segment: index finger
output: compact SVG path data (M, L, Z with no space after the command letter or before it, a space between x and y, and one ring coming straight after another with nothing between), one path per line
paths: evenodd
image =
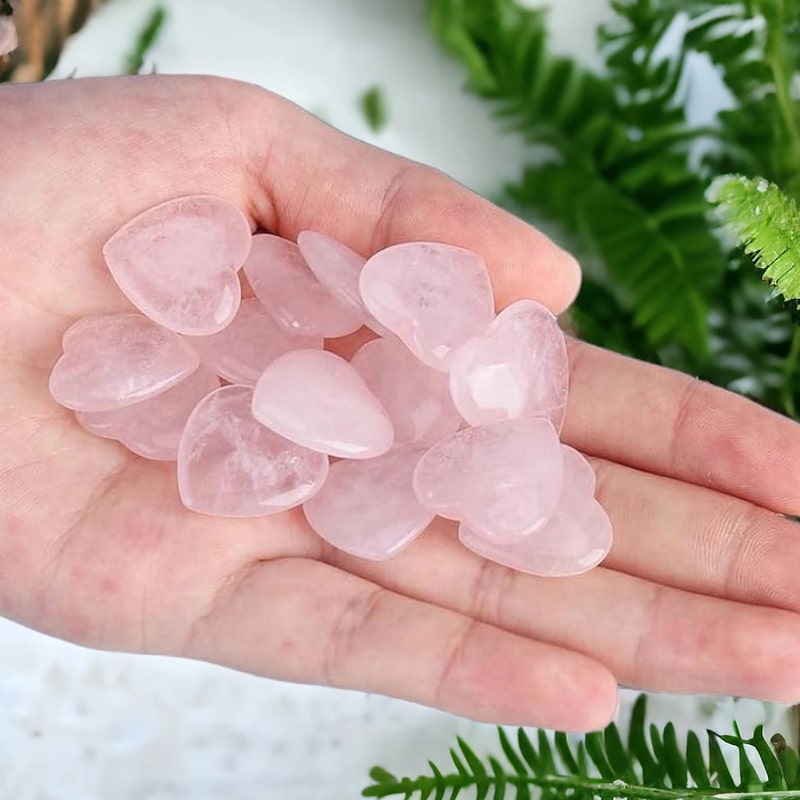
M293 240L303 228L330 234L365 256L394 243L413 240L441 241L471 249L483 256L489 265L499 307L523 296L534 297L558 314L575 298L581 275L575 260L541 233L438 172L350 138L287 101L255 86L222 79L181 76L139 76L130 78L82 79L0 89L3 126L15 143L14 162L35 164L17 183L15 207L8 210L16 219L43 197L67 197L52 224L51 237L61 234L74 246L76 229L93 247L146 207L182 194L214 193L243 207L256 225ZM8 224L25 224L24 215ZM13 177L0 160L0 171Z

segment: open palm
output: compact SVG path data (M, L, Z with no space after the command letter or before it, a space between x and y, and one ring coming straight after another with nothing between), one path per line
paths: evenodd
M787 701L800 698L800 591L796 579L800 542L795 525L779 515L800 509L800 428L735 396L683 376L577 343L571 345L572 392L564 439L595 459L600 497L615 524L616 544L604 566L578 578L540 579L516 574L478 558L460 546L451 525L438 522L404 553L385 563L368 563L333 551L312 534L298 511L256 520L213 519L186 511L178 502L173 465L142 461L114 443L87 435L48 395L47 382L64 331L77 317L127 308L101 260L101 245L121 224L148 206L183 194L212 193L238 204L257 227L291 238L308 227L330 233L366 255L399 240L440 240L474 249L488 259L499 305L530 295L560 312L572 299L579 281L573 260L537 232L433 171L355 142L261 89L217 79L148 77L64 82L0 89L0 613L36 628L90 646L187 656L283 679L324 683L396 695L480 719L577 729L603 726L615 710L617 682L654 690L728 693Z

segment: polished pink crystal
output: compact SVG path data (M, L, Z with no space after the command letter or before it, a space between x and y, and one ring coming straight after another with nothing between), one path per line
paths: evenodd
M371 560L382 560L394 555L413 541L433 519L434 514L422 507L416 498L412 484L412 476L417 463L424 450L414 446L395 448L380 457L361 461L339 461L331 467L329 476L322 490L304 505L304 512L309 523L316 533L333 546L352 555Z
M328 473L328 458L322 454L308 450L284 439L257 422L251 412L253 389L232 384L216 390L201 401L189 418L180 441L177 468L178 489L183 503L189 509L205 514L229 517L254 517L277 513L301 504L313 496L322 486Z
M291 333L307 336L329 338L339 337L353 332L361 327L361 320L343 307L317 279L307 265L296 244L280 237L268 234L254 235L251 251L245 264L245 273L257 297L279 325Z
M279 357L266 368L256 385L253 401L253 414L263 424L289 440L314 450L343 458L362 459L375 457L389 450L393 443L392 423L378 400L370 391L356 370L346 361L333 353L317 350L296 350Z
M98 436L118 440L133 452L147 459L168 461L177 459L179 441L189 416L202 399L220 386L220 381L212 371L202 366L179 383L166 391L147 400L117 410L93 412L76 412L77 421L88 431Z
M465 420L474 427L526 416L548 418L559 431L563 423L568 393L568 365L566 343L556 319L548 309L533 300L524 299L511 304L497 316L484 335L470 340L457 350L451 366L450 383L453 401Z
M491 285L486 265L479 256L462 248L436 243L412 242L389 247L372 256L363 267L360 279L360 293L367 308L381 323L398 336L421 361L444 372L449 369L455 350L471 338L483 334L493 319L494 307Z
M293 335L281 328L256 298L244 298L234 321L219 333L204 337L186 337L199 353L202 361L224 379L232 383L254 386L266 366L279 356L294 349L320 349L324 346L322 338Z
M478 428L466 428L439 442L421 458L414 475L414 489L422 505L441 516L465 522L470 527L489 532L499 541L534 531L544 525L556 510L563 480L563 457L557 434L551 423L543 419L524 418Z
M342 243L324 234L314 231L302 231L297 238L297 245L308 266L317 278L340 303L345 308L365 325L380 335L391 335L390 331L383 326L367 309L362 300L359 288L359 278L366 259Z
M580 574L598 565L610 551L613 536L611 524L605 512L593 496L595 481L594 471L585 459L571 447L563 446L564 470L564 481L556 513L542 528L530 534L503 541L479 532L462 523L459 529L459 538L464 545L481 556L516 570L539 576L550 577L568 576Z
M154 397L180 382L198 368L199 358L191 346L176 334L160 327L140 314L122 313L82 318L69 328L62 339L63 353L52 370L49 381L50 392L58 403L74 410L92 412L113 410Z
M238 208L218 198L207 196L194 196L175 199L146 210L125 225L109 239L102 251L110 271L123 293L140 311L159 324L175 332L191 335L208 335L221 331L234 317L240 304L241 290L237 271L243 264L251 246L251 234L248 220Z
M431 445L459 429L462 420L451 400L447 376L419 361L402 342L393 337L391 339L381 338L368 342L358 350L351 360L352 364L381 403L391 419L395 434L395 445L418 443Z

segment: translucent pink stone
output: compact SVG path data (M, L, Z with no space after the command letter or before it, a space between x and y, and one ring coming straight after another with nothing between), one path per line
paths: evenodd
M243 264L251 246L250 226L244 214L233 205L212 196L195 196L175 199L147 210L130 221L108 240L102 252L113 277L125 295L140 311L159 324L173 331L191 335L206 335L218 332L233 319L239 307L241 292L237 271Z
M302 231L297 238L297 244L302 255L311 270L317 278L340 303L347 310L369 328L381 335L391 335L390 331L380 324L367 309L362 300L359 288L359 278L366 259L345 245L330 237L316 231Z
M395 445L418 443L431 445L459 429L462 421L451 399L446 375L425 365L414 356L402 342L393 337L389 339L376 339L367 343L358 350L351 360L352 364L381 403L391 419L395 434Z
M494 317L493 295L485 262L471 251L444 244L416 242L395 245L380 251L369 259L361 272L360 293L367 308L382 324L397 335L421 361L444 372L449 369L455 350L468 340L484 333Z
M486 558L516 570L539 576L550 577L577 575L597 566L609 552L613 539L611 524L605 512L593 496L595 478L593 470L583 457L571 448L564 446L564 482L558 508L553 518L540 529L531 534L502 542L474 530L462 523L459 529L459 538L465 546Z
M204 337L186 337L198 352L203 362L228 382L254 386L266 366L279 356L294 349L322 349L323 338L291 335L276 323L256 298L244 298L234 321L219 333Z
M428 526L434 515L420 505L413 492L412 477L416 465L424 450L416 447L396 448L377 458L361 461L340 461L333 465L324 488L303 506L308 523L322 538L335 547L352 555L371 560L383 560L395 554L408 545Z
M245 273L257 297L279 325L289 332L306 336L329 338L339 337L353 332L361 327L361 321L343 307L317 279L307 265L296 244L280 237L268 234L254 235L250 254L245 264Z
M474 427L526 416L548 418L559 431L562 425L566 408L569 378L566 342L555 317L542 304L526 299L516 302L502 311L491 324L486 334L466 342L455 354L450 371L450 386L454 403L466 421Z
M81 319L68 329L62 340L63 353L54 367L49 380L49 389L54 399L63 406L80 411L92 412L113 410L154 397L180 382L197 369L200 360L191 346L175 333L165 330L143 316L134 313L93 316Z
M248 387L233 385L220 388L209 395L197 406L187 422L179 445L177 471L178 487L182 501L187 508L201 513L229 517L254 517L277 513L301 504L314 495L324 483L328 470L328 457L289 442L263 426L254 419L251 411L253 390Z
M179 441L189 416L202 399L220 386L219 380L213 372L202 366L181 382L157 396L133 405L111 411L91 412L75 412L79 423L88 431L98 436L118 440L134 453L148 459L172 461L177 458Z
M500 541L534 531L544 525L556 510L563 478L563 456L556 431L548 420L525 418L478 428L465 428L432 447L421 459L414 474L415 492L422 505L441 516L465 522L470 527L489 532Z
M355 369L346 361L333 353L317 350L297 350L281 356L271 363L262 374L256 386L253 401L253 413L260 422L291 441L317 451L344 458L359 459L372 458L389 450L393 443L393 428L390 420L377 398L373 395Z

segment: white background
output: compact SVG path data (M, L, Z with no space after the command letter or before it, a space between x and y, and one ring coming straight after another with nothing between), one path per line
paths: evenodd
M370 766L378 762L398 773L423 771L428 757L443 760L456 735L465 735L479 752L497 751L495 730L402 702L357 693L273 683L198 663L91 652L0 622L0 797L12 800L160 800L164 798L247 800L345 800L358 797ZM484 105L461 93L462 71L440 54L424 26L426 0L166 0L169 18L144 70L155 64L160 72L203 72L250 80L285 95L352 134L442 169L481 192L491 193L520 170L522 143L499 135ZM153 4L142 0L112 0L67 47L56 74L115 74ZM780 709L750 702L662 697L654 700L656 718L727 731L735 712L746 730L766 719L769 730L788 730ZM606 12L605 0L556 0L552 15L556 47L594 61L593 29ZM356 103L367 86L381 84L391 109L389 126L378 136L369 132Z

